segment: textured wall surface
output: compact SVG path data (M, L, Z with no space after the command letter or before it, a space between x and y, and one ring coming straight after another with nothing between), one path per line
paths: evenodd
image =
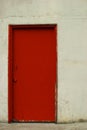
M58 34L57 38L58 64L58 100L57 121L60 122L69 122L76 121L87 120L87 66L87 14L87 1L85 0L31 0L0 0L0 122L7 122L8 120L8 25L11 24L50 24L54 23L57 24L57 30Z

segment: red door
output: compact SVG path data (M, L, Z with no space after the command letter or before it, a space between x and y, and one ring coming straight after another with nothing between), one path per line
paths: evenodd
M31 25L33 26L29 26L19 25L21 26L15 25L17 26L10 26L9 45L9 123L10 121L25 122L56 122L56 66L57 62L56 53L56 26L54 25L46 26L48 25L37 26Z

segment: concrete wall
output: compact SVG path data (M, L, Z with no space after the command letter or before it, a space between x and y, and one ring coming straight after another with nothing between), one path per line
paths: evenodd
M49 24L53 23L57 24L58 30L57 28L58 34L57 39L58 49L57 47L58 53L58 110L57 121L60 122L69 122L81 120L87 120L87 55L87 1L85 0L7 0L0 0L0 122L7 122L8 120L8 25L11 24Z

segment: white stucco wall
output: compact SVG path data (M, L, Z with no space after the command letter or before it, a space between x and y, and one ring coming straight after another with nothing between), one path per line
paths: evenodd
M58 34L57 39L58 49L57 47L58 53L58 100L57 121L60 122L68 122L77 121L82 119L87 121L87 66L87 14L87 1L85 0L7 0L0 0L0 122L7 122L8 120L8 25L11 24L49 24L53 23L57 24L58 30L57 28Z

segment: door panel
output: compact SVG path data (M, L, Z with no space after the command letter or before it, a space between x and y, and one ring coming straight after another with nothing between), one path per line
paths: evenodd
M12 100L12 119L13 121L22 122L55 122L56 120L56 66L57 62L56 53L56 35L55 26L53 27L43 27L41 26L35 27L34 26L30 28L29 27L23 28L14 28L12 32L12 54L13 52L12 61L12 78L13 76L12 83L12 95L13 93Z

